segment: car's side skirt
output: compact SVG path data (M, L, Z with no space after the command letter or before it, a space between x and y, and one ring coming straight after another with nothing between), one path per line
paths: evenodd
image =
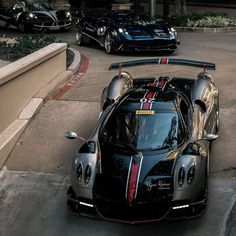
M96 41L103 47L105 46L103 43L94 37L86 33L83 32L81 33L88 37Z

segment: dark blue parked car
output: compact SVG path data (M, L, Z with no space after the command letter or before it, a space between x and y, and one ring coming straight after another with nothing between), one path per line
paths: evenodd
M171 53L175 51L179 43L176 30L172 28L167 24L161 23L157 23L151 20L148 15L143 12L139 12L131 10L120 10L116 11L112 10L104 13L104 9L87 9L81 11L77 22L76 39L78 46L84 42L90 42L91 39L96 41L103 47L104 47L107 53L113 53L117 51L166 51Z

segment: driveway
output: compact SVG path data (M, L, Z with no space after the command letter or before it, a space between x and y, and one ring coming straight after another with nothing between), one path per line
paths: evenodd
M98 118L100 97L101 91L108 83L116 72L109 72L107 68L111 62L133 59L152 57L156 54L144 54L106 55L102 49L95 45L91 47L79 47L75 45L72 33L59 33L57 37L62 38L88 58L88 68L78 75L80 79L66 93L61 93L48 101L41 109L25 131L15 147L5 165L4 170L0 172L0 235L110 235L178 235L236 235L234 206L236 193L236 161L234 151L236 140L235 128L236 110L235 92L236 86L235 78L236 70L236 33L221 34L180 33L181 47L172 57L185 58L215 62L217 66L217 70L213 72L216 84L220 91L220 117L221 125L218 140L214 143L210 162L209 195L208 209L203 217L189 221L170 222L161 224L141 225L136 226L117 224L80 217L70 216L66 211L66 189L70 181L69 176L73 156L81 144L77 141L66 140L63 136L64 131L69 130L77 131L83 137L88 138L95 126ZM146 75L164 75L173 76L179 69L181 74L186 75L198 72L200 70L174 66L157 66L131 69L128 70L135 76Z

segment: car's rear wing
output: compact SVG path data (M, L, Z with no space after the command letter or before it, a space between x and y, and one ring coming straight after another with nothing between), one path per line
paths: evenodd
M137 60L127 61L114 63L109 66L109 70L119 69L120 68L137 66L153 64L166 64L181 65L185 66L198 67L211 70L215 70L216 66L214 63L206 62L202 61L190 60L186 59L168 58L150 58L152 59L147 59Z

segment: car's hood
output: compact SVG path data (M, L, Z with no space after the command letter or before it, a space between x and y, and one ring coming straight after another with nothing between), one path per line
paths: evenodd
M66 18L66 11L64 10L45 10L41 11L35 11L31 12L33 13L40 18L44 19L45 20L46 20L45 16L49 17L50 18L54 21L60 19L61 19L61 20Z
M139 153L132 155L116 152L113 150L106 149L101 152L102 157L101 161L102 165L102 173L97 175L94 186L94 198L103 198L109 200L125 201L131 204L136 201L154 200L155 201L161 198L171 194L173 189L173 179L171 175L171 170L174 162L173 158L168 158L172 160L164 162L162 161L170 156L175 157L177 156L177 152L173 151L162 151L154 153L150 152L145 154Z

